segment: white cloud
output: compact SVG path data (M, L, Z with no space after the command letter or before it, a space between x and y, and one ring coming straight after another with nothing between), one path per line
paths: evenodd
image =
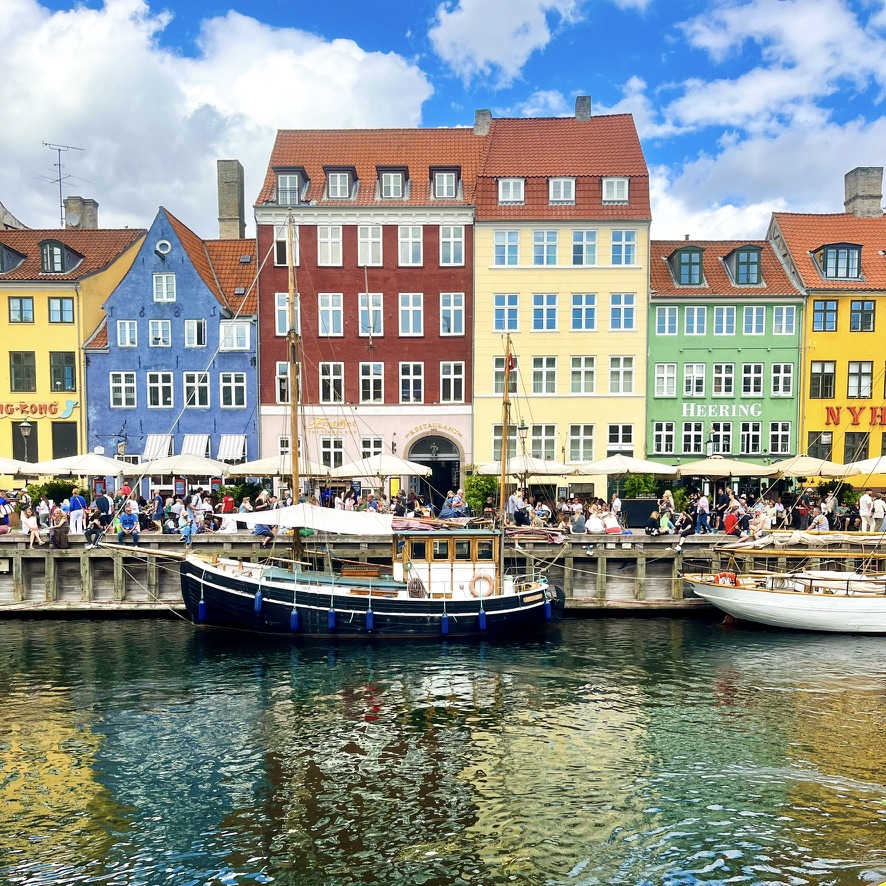
M277 127L418 126L422 104L434 92L422 70L394 53L366 52L350 40L327 40L292 29L276 29L234 12L204 21L197 43L200 54L190 59L158 46L158 38L168 23L167 13L154 14L143 0L108 0L100 11L79 7L67 12L50 13L33 0L5 0L0 6L0 43L4 48L4 121L0 131L0 196L9 210L31 227L57 227L57 188L36 180L38 175L54 176L55 155L41 146L42 140L87 148L63 155L64 172L88 182L70 181L66 191L97 199L102 226L148 226L161 203L206 238L217 236L216 158L238 158L245 166L247 206L257 195Z
M528 96L525 100L507 108L496 108L493 116L502 117L560 117L569 116L574 113L574 106L561 92L554 90L537 90Z
M437 8L435 21L429 31L429 37L437 55L467 84L475 77L491 79L497 87L507 86L519 75L524 65L533 52L544 48L552 38L549 16L570 24L578 17L578 0L459 0L455 3L443 3Z

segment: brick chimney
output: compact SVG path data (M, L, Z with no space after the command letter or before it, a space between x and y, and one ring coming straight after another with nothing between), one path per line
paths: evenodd
M98 228L98 202L92 199L86 199L79 196L68 196L63 201L66 229L87 229L94 230Z
M487 109L475 110L474 134L478 136L487 136L491 128L492 116L491 110Z
M883 190L882 192L883 167L857 167L845 175L844 180L845 197L844 202L845 211L859 218L878 218L883 216L882 203Z
M219 239L243 239L245 235L245 205L244 170L239 160L217 160L218 191L218 207Z
M575 100L575 119L578 121L587 121L591 119L592 115L592 109L591 96L586 96L578 95Z

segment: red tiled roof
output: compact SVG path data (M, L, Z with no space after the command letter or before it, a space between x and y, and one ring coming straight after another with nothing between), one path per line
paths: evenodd
M276 169L303 168L311 183L304 200L345 208L354 205L463 205L472 203L477 173L488 145L489 138L476 136L471 128L439 129L354 129L332 130L278 130L264 182L257 200L257 205L274 202L276 198ZM408 168L410 183L408 200L376 200L377 166ZM323 167L354 168L359 184L356 199L347 200L325 199L326 175ZM457 199L435 200L430 199L430 169L461 167L462 195Z
M848 213L830 214L809 214L773 213L770 233L780 232L806 289L842 291L886 290L886 260L880 251L886 249L886 217L860 218ZM825 279L811 255L822 245L847 243L861 246L861 279Z
M0 282L7 280L43 282L52 281L74 281L83 279L106 268L125 250L146 234L145 229L23 229L23 230L0 230L0 243L25 256L24 261L17 267L5 273L0 273ZM83 257L77 266L65 273L44 273L41 269L41 244L46 241L57 241Z
M708 241L696 240L656 241L650 242L650 287L654 297L668 296L672 297L705 299L730 296L740 298L781 297L797 297L801 294L791 281L770 243L764 240L732 241ZM725 265L725 260L733 251L744 246L761 247L761 269L762 285L751 285L739 286L734 284ZM704 283L699 286L679 285L673 277L668 260L675 252L686 247L696 247L703 250L702 265Z
M226 297L233 314L254 315L258 311L256 239L226 239L205 241L212 266L215 270L219 284ZM241 258L249 256L250 262L242 262ZM241 288L244 293L238 293Z
M200 277L223 306L228 307L227 300L222 290L209 257L205 242L201 238L163 207L161 207L161 211L165 212L172 227Z
M98 327L87 340L84 346L84 350L107 350L109 346L108 333L108 325L107 317L103 317Z

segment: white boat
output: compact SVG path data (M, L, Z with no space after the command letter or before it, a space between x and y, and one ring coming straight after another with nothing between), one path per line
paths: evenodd
M886 573L862 573L847 571L804 570L795 572L738 574L731 572L722 572L715 574L686 574L684 579L694 593L735 618L780 628L799 630L850 633L886 634Z

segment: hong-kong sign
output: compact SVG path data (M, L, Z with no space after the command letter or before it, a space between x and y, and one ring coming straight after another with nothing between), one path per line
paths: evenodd
M56 417L60 419L68 418L72 414L74 409L77 405L77 401L68 399L63 405L57 402L31 402L25 401L0 403L0 417L16 417L27 418L45 416Z

